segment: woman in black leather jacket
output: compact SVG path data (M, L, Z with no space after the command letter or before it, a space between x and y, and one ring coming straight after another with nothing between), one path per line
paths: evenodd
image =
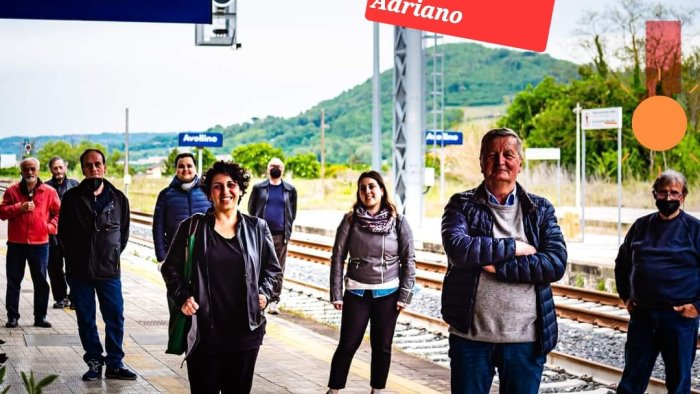
M391 349L394 330L399 313L411 302L415 280L415 257L411 230L405 218L396 212L395 206L389 201L384 182L380 174L375 171L369 171L361 174L358 180L357 198L352 211L345 216L338 227L331 260L331 300L336 310L342 310L341 332L339 343L332 360L329 382L329 393L335 393L345 386L352 359L361 342L368 323L371 322L370 335L372 349L370 386L374 394L385 387L391 362Z
M275 253L270 232L265 221L239 212L238 205L249 184L249 176L246 170L237 164L219 161L203 177L203 189L213 205L213 211L195 215L180 224L161 270L167 286L169 296L187 317L191 315L186 356L191 393L250 392L259 348L265 333L265 319L262 312L270 299L281 272ZM184 277L184 265L186 258L187 238L193 232L195 236L191 282Z

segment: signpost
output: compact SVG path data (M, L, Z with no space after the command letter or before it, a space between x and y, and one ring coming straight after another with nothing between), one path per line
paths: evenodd
M463 136L462 132L452 131L428 130L426 133L426 144L431 145L434 147L439 145L441 149L440 162L440 200L444 202L445 184L445 180L444 176L445 172L445 163L444 145L463 145Z
M179 133L178 146L183 146L196 147L198 152L198 173L202 175L202 147L223 147L223 133L189 132L182 132L184 133Z
M439 131L428 130L426 133L426 144L434 144L442 146L449 145L463 145L463 136L462 132L454 131Z
M621 152L622 140L622 107L608 107L610 108L588 109L581 110L582 147L582 165L581 198L581 224L582 242L585 231L585 194L586 172L585 158L586 156L586 130L618 129L617 140L618 153L617 168L618 200L618 245L621 245L621 204L622 198L621 175L621 164L622 156Z

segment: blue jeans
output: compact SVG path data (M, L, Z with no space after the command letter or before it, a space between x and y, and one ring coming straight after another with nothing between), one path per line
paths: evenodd
M537 347L535 342L517 343L494 343L474 341L452 334L449 338L450 347L449 351L451 371L451 393L473 394L478 393L489 394L496 367L499 374L499 392L503 394L525 394L537 393L539 388L546 358Z
M617 389L617 393L643 393L646 389L656 360L660 352L665 364L666 374L666 386L669 393L690 393L691 381L691 368L695 357L698 326L698 318L689 319L672 310L659 311L637 309L631 314L628 327L627 340L625 347L625 365L622 377Z
M8 243L6 259L7 287L6 294L6 306L8 318L20 319L19 308L19 302L21 283L24 277L25 269L25 260L28 264L30 269L30 273L34 289L34 315L35 321L46 317L49 294L49 286L47 282L48 248L48 243L39 245Z
M123 301L120 279L98 280L91 280L73 277L69 277L68 281L71 289L70 297L75 307L77 318L80 339L85 352L84 361L98 361L105 364L110 368L124 367L122 361L124 357L122 346L124 330ZM107 356L103 357L103 350L98 333L96 323L96 312L95 293L100 305L100 309L105 325L105 345Z

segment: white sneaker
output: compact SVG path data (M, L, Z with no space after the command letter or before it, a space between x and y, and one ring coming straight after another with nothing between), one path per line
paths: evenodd
M269 307L268 309L268 313L274 315L279 315L278 302L272 302Z

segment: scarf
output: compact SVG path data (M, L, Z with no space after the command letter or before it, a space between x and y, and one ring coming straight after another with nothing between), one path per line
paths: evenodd
M382 209L374 215L369 214L365 208L360 206L354 212L353 218L356 224L361 228L371 233L382 234L386 235L395 227L395 218L391 216L389 210L385 208Z
M191 190L195 185L198 181L197 177L196 177L190 182L186 183L182 183L181 186L182 190L187 191Z

